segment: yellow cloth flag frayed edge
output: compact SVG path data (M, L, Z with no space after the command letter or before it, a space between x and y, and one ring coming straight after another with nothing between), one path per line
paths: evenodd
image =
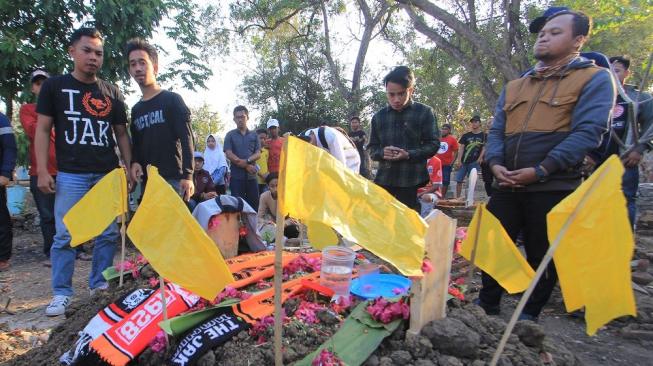
M128 228L127 232L130 238L156 271L163 277L208 300L212 300L229 284L235 281L218 248L192 216L183 201L168 183L159 175L157 167L149 166L148 171L148 180L143 199Z
M484 204L479 204L469 226L466 238L462 244L460 254L468 260L472 261L472 252L477 239L473 263L494 278L506 291L512 294L526 290L533 279L535 274L499 221L492 213L488 211Z
M631 282L630 260L634 249L634 241L627 212L626 203L621 187L624 168L617 155L613 155L580 186L550 211L547 216L547 227L549 242L554 243L568 218L578 209L574 218L554 254L554 259L566 308L570 312L585 307L586 330L588 335L593 335L602 326L614 318L626 315L636 315L636 307Z
M424 236L426 232L426 223L416 212L399 202L386 191L372 182L353 172L326 151L294 137L290 137L285 141L281 156L278 205L279 213L303 220L309 225L314 222L323 224L317 230L324 233L324 226L331 227L348 240L356 243L392 264L405 276L422 276L421 266L424 256ZM322 245L334 237L330 236L317 245Z
M117 168L108 173L91 188L64 216L63 221L69 231L71 238L70 246L74 247L98 236L120 215L128 211L127 194L127 183L125 170L122 168Z

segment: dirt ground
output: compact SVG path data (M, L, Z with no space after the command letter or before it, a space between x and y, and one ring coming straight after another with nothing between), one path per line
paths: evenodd
M50 286L50 269L42 265L44 257L41 251L41 236L35 221L34 210L28 208L27 213L16 219L14 231L14 253L11 270L0 274L0 311L10 297L9 313L0 312L0 361L3 365L26 364L24 358L20 361L18 356L34 348L30 354L35 356L33 364L48 364L60 356L61 352L72 344L75 334L59 334L66 324L66 316L51 318L45 317L44 310L51 297ZM650 294L636 292L640 317L615 320L593 337L586 336L583 318L573 318L565 312L560 293L556 291L540 318L540 322L548 338L556 344L561 344L583 365L649 365L653 363L653 296L653 286L649 285L642 289ZM76 261L74 284L76 293L71 309L67 315L75 324L76 329L81 330L91 316L110 301L113 293L94 298L89 297L87 284L90 262ZM504 298L501 318L507 321L519 298L511 296ZM469 298L474 298L481 279L477 274L472 283ZM41 354L38 347L51 340L43 349L52 354ZM653 252L653 247L644 247L639 250L648 253ZM73 316L82 309L84 316ZM145 364L153 364L151 360Z

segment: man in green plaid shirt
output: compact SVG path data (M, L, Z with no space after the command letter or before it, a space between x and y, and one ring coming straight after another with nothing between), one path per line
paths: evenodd
M372 159L379 162L379 168L374 182L382 187L405 205L418 211L417 189L425 185L429 179L426 164L428 159L437 153L439 146L439 131L436 120L431 107L411 100L415 82L414 73L407 66L397 66L384 79L387 97L389 105L379 111L373 116L371 124L370 141L368 145Z

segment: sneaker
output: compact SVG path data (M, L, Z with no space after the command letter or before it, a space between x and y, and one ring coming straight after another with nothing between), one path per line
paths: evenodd
M484 310L487 315L499 315L500 313L500 306L499 304L495 305L492 305L484 303L480 298L476 298L473 302L474 304L479 306Z
M9 260L0 260L0 272L2 272L7 271L10 267L11 266Z
M92 289L90 289L90 295L91 297L98 293L105 291L107 291L109 287L108 283L104 283L104 284L96 288Z
M70 297L63 295L55 295L50 303L46 308L45 312L46 316L50 316L52 317L62 315L65 313L66 308L70 303Z
M536 316L522 312L519 316L518 319L520 321L531 321L535 323L539 322L538 321L538 316Z

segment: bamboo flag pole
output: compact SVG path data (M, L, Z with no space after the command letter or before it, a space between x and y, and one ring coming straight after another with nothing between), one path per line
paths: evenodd
M603 179L610 169L606 167L592 184L583 196L578 204L571 213L558 233L554 241L550 245L548 251L538 267L534 278L526 291L522 296L508 324L489 366L496 366L501 355L505 347L515 325L527 302L534 290L540 278L545 271L553 257L555 251L566 234L577 215L584 207L590 194Z
M284 221L284 215L280 212L281 208L278 203L277 207L275 247L275 256L274 267L275 271L274 276L274 344L275 366L279 366L283 365L282 348L282 304L281 300L282 294L282 270L283 272L282 260Z
M124 211L121 216L121 227L120 231L121 235L121 251L120 268L119 287L123 286L124 271L124 267L126 244L126 216Z
M126 244L126 218L125 209L128 209L128 203L127 203L127 207L123 207L121 218L121 226L120 230L121 238L121 249L120 270L119 283L119 287L123 287L124 277L124 267ZM128 202L128 192L121 192L122 196L121 195L122 199L127 199ZM126 174L125 170L122 171Z
M165 285L163 277L160 274L159 276L160 290L162 303L163 315L163 320L164 322L168 321L167 303L165 293ZM163 332L165 333L166 341L166 349L168 345L168 336L167 332Z
M476 267L474 263L475 261L476 253L479 239L481 222L482 222L482 214L485 204L481 203L475 206L479 213L475 228L475 235L471 252L470 259L471 267L468 273L466 283L470 285L472 280L474 271ZM467 287L471 289L471 286Z

